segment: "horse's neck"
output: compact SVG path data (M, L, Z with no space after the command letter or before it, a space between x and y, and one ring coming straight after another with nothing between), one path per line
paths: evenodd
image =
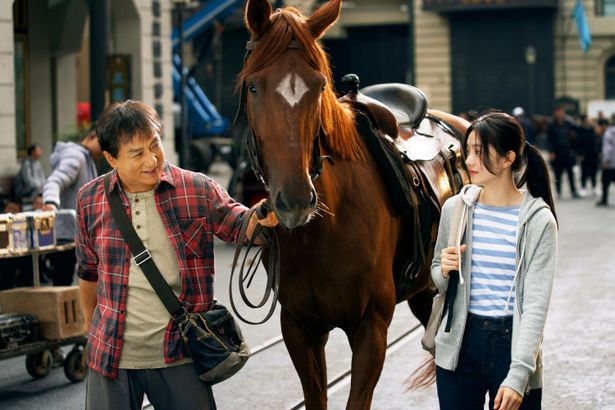
M319 205L328 212L320 212L327 219L330 215L328 213L335 215L346 205L359 201L367 195L366 191L369 190L369 186L374 186L382 183L380 175L373 162L367 158L356 160L334 158L334 164L325 163L323 171L320 177L315 183L315 188L319 197Z

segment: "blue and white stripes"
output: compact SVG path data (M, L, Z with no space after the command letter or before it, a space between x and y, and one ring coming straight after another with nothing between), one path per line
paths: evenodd
M469 311L474 314L493 317L512 316L516 292L513 291L507 306L509 295L513 287L517 261L516 248L520 207L493 207L477 203L474 211L472 226L471 289Z

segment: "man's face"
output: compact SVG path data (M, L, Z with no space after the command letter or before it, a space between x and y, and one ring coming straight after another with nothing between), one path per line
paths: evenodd
M559 122L560 122L564 121L565 117L565 110L560 108L554 110L553 115L554 119Z
M163 171L164 157L164 153L159 135L151 135L147 136L139 135L135 135L132 139L121 144L116 158L104 150L103 154L111 166L117 170L120 179L125 190L132 193L145 192L154 189L159 182Z
M43 207L43 203L42 196L38 195L34 198L33 203L33 209L37 210L41 210Z
M42 155L42 149L40 146L36 146L32 152L32 157L34 160L38 160Z
M90 133L84 142L84 146L89 150L92 156L97 157L99 156L101 152L101 148L98 139L97 135L94 133Z

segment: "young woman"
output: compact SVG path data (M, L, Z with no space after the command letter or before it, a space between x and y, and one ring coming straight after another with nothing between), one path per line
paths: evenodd
M440 292L446 291L451 271L459 271L460 277L453 307L444 318L435 339L436 382L441 409L482 409L488 391L490 409L540 409L543 372L541 346L556 264L557 225L547 165L536 148L526 143L523 131L516 119L504 113L494 112L476 119L467 131L464 145L467 155L466 162L473 182L444 204L431 274ZM461 214L458 239L448 244L453 214L457 209ZM444 330L448 315L452 315L450 331ZM525 183L527 190L519 189Z

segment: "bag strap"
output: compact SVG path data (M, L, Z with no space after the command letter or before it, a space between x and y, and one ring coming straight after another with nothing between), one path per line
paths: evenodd
M456 298L457 291L460 280L460 273L457 269L453 271L449 272L449 282L445 297L444 304L442 311L442 319L446 315L447 311L450 311L445 326L445 332L449 332L452 324L453 313L453 305ZM464 220L465 206L462 198L459 204L454 210L451 229L450 231L448 244L457 245L458 237L462 228L462 225L465 226Z
M142 271L161 301L172 317L181 316L185 311L178 299L160 272L149 252L145 247L135 230L125 211L119 195L119 189L116 189L112 192L109 191L111 172L104 177L104 191L111 210L111 214L131 252L133 256L133 260Z

